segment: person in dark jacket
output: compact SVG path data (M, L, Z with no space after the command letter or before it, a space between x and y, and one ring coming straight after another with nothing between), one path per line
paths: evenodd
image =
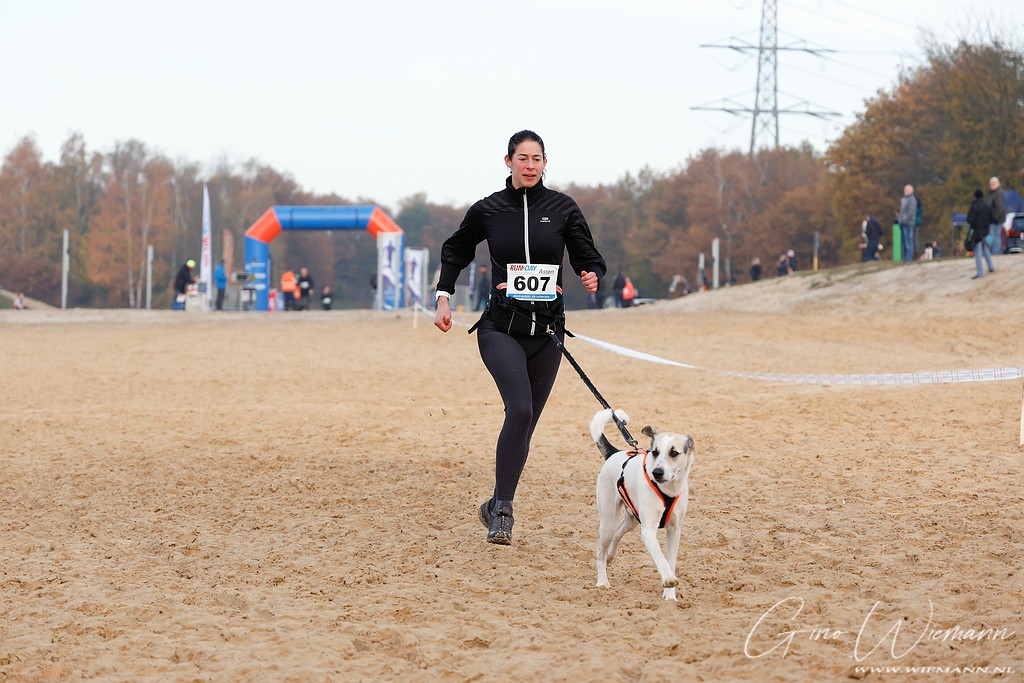
M995 220L990 226L987 242L989 243L992 253L1002 253L1002 225L1005 220L1007 213L1007 207L1005 193L998 177L992 177L989 181L990 193L988 198L988 202L992 209Z
M314 291L314 280L306 267L301 267L299 276L296 281L296 288L295 293L296 303L295 310L308 310L310 307L311 296Z
M879 260L878 249L883 232L883 229L880 223L871 213L867 213L865 220L864 231L865 247L862 256L862 261L875 261Z
M991 249L986 238L989 233L989 226L995 222L995 215L990 203L986 202L981 189L977 189L974 194L975 198L967 214L967 221L973 230L974 245L973 245L976 267L976 273L972 279L983 278L982 261L983 256L990 273L994 272L991 255Z
M195 266L195 261L189 258L180 268L176 275L173 285L174 289L174 298L172 305L172 310L184 310L187 290L194 280L193 273Z
M788 256L784 252L779 258L776 264L776 270L777 276L786 276L792 273Z
M620 271L615 277L612 286L614 303L616 308L623 308L623 300L622 293L626 283L626 278Z
M488 529L487 542L503 545L511 544L513 521L513 500L528 454L532 437L554 382L563 355L550 336L564 340L563 260L567 251L572 270L571 279L578 278L587 292L595 293L608 267L594 243L589 226L573 198L545 187L542 179L547 161L543 140L534 131L524 130L511 136L504 161L510 172L503 189L471 205L458 229L441 245L441 269L435 294L437 308L434 325L444 333L452 328L450 302L459 273L473 261L478 243L487 240L491 261L491 286L489 303L475 327L481 359L494 379L506 413L495 452L495 484L492 497L478 508L478 517Z

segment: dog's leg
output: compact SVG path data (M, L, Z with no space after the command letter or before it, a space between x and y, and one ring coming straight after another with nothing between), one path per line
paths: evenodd
M609 563L613 561L617 552L617 548L624 535L634 528L638 524L631 514L623 514L621 521L615 532L609 549L607 553L607 560Z
M595 553L597 576L596 587L609 587L606 568L609 548L611 543L614 525L617 519L617 506L611 488L610 475L606 470L602 470L598 480L596 499L599 516L599 538Z
M602 509L600 518L599 541L595 553L597 573L597 587L610 587L607 575L607 564L609 557L614 551L613 543L614 535L614 526L615 519L608 514L606 510Z
M619 530L624 522L622 518L624 511L624 506L619 502L616 494L600 491L598 497L598 504L600 516L599 540L595 555L598 576L596 586L601 587L610 587L607 575L607 563L613 559L619 534Z
M675 587L679 584L673 568L664 555L658 542L657 533L658 527L657 522L651 523L641 519L641 536L645 546L655 563L661 577L664 590L663 595L664 599L675 600Z
M612 586L608 582L608 560L607 551L605 547L609 540L605 540L605 534L602 527L601 534L601 539L597 543L597 551L594 555L597 559L597 588L609 588Z
M600 539L597 551L597 562L598 578L597 587L610 587L607 576L607 564L614 560L618 545L623 536L637 524L631 515L625 514L625 507L619 504L615 517L609 519L606 525L603 518L600 531ZM618 525L612 528L617 517Z
M666 559L674 577L675 575L675 569L677 565L677 557L680 544L681 530L682 514L674 514L673 517L666 526ZM663 588L663 598L667 600L676 600L676 586Z

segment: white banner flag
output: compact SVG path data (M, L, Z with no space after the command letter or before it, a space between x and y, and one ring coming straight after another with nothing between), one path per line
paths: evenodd
M406 287L409 294L407 305L413 306L417 304L424 305L424 299L427 286L427 265L428 249L405 248L405 275Z
M380 310L393 310L401 307L402 291L403 284L401 276L404 265L403 256L404 233L398 232L382 232L377 235L378 249L378 266L379 290L377 294Z
M208 185L204 184L203 197L202 222L201 262L200 275L200 282L205 284L200 289L205 290L207 299L212 299L213 295L212 278L212 256L211 233L211 224Z

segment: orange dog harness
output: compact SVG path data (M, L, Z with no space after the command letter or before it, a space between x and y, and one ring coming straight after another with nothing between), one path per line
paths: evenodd
M625 485L625 467L633 457L642 453L643 459L641 466L645 479L658 495L662 502L665 509L662 515L658 528L664 528L666 523L670 516L678 498L666 496L650 477L646 469L646 459L649 451L641 449L626 452L627 457L622 466L622 472L616 486L618 492L624 504L636 520L640 522L639 512L635 504L632 500Z

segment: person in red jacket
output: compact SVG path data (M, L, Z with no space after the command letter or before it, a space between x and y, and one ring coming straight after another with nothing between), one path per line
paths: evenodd
M290 311L295 309L296 301L297 283L295 273L291 270L286 270L281 277L281 294L283 298L285 311Z
M623 307L632 307L636 294L635 288L629 277L626 276L622 294Z

